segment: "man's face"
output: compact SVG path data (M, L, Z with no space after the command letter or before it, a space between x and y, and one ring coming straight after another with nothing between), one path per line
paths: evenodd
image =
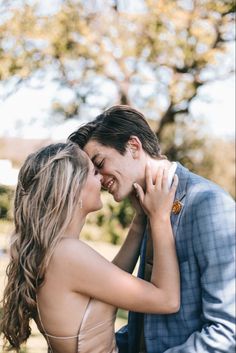
M129 150L122 156L116 149L102 145L96 141L92 140L85 145L84 150L90 158L101 175L103 176L102 185L108 192L112 194L114 198L117 202L121 201L131 193L133 189L133 183L137 181L138 173L138 169L137 160L133 158L132 154Z

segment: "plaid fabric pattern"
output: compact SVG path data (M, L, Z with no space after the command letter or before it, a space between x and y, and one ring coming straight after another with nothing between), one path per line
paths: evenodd
M179 183L176 197L183 205L181 212L176 215L172 214L171 218L173 230L175 236L181 276L181 306L178 313L169 315L144 314L144 331L147 353L224 353L235 353L235 340L235 204L231 197L215 184L190 172L178 163L177 172L179 179ZM121 353L139 353L138 345L140 332L140 322L143 316L136 313L130 313L127 327L122 328L117 334L117 343ZM139 276L143 277L143 269L146 237L145 236L141 252L141 260Z

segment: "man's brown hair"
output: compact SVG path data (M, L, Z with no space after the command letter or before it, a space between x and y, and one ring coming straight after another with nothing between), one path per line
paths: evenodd
M159 143L156 135L151 129L142 113L126 105L116 105L103 112L92 121L82 126L67 138L80 146L79 147L83 149L86 144L91 140L95 140L104 146L108 146L113 148L120 152L123 156L126 150L126 146L131 136L137 136L141 142L144 150L147 154L154 158L158 158L162 157L161 155Z

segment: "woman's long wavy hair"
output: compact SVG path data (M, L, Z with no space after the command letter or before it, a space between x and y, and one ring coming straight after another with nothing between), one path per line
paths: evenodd
M15 230L13 234L10 249L10 262L7 268L7 282L3 296L3 313L1 321L1 330L5 339L5 348L19 352L21 344L25 342L31 333L30 320L36 316L36 293L39 286L43 283L46 269L51 256L61 237L70 223L79 200L81 189L87 179L88 171L88 160L78 147L71 142L50 145L28 156L19 173L14 204L14 216Z

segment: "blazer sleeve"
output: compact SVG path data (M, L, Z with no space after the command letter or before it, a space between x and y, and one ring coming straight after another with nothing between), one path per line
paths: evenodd
M126 325L121 328L121 329L116 332L116 341L119 351L119 353L127 353L129 352L128 337L128 325Z
M196 260L198 264L200 273L199 284L201 286L202 298L202 320L204 323L202 327L199 331L192 333L184 344L168 349L163 353L197 353L202 352L215 353L219 352L231 353L235 353L235 245L235 203L228 195L222 192L217 192L209 191L196 197L193 209L193 247Z

